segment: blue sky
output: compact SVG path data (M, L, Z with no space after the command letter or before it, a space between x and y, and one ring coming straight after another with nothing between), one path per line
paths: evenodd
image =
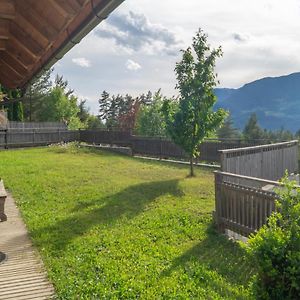
M103 90L113 93L129 93L135 95L145 92L149 90L154 91L161 88L163 93L168 96L176 95L174 70L175 64L180 58L180 49L184 49L190 45L192 37L200 26L208 35L210 44L214 47L221 45L225 56L218 60L216 69L221 87L238 87L246 83L262 77L282 75L300 71L300 45L299 41L300 23L300 0L190 0L186 1L178 0L125 0L123 4L87 36L55 65L55 72L64 76L80 98L87 99L87 103L93 113L97 113L97 100Z

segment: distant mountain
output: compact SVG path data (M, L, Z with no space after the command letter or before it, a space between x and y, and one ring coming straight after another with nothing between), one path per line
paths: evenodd
M247 84L237 89L219 88L215 89L215 93L218 99L216 106L217 108L222 107L230 111L235 124L239 128L243 128L249 117L252 112L256 112L258 117L259 124L264 128L271 129L279 129L283 127L294 132L300 129L300 72L284 76L276 77L269 77L257 80Z

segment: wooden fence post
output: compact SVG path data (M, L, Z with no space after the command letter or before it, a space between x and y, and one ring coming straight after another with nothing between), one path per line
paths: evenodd
M220 173L216 172L214 172L215 176L215 208L216 210L214 216L214 221L218 231L222 233L226 232L225 231L224 226L222 219L222 205L221 200L222 202L221 195L221 190L222 176Z
M33 129L33 144L35 144L35 129Z
M8 129L5 129L4 133L5 132L4 138L5 140L5 149L8 149Z

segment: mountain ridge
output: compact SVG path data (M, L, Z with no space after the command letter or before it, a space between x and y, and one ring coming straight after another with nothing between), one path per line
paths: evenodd
M259 124L264 128L273 130L283 128L295 132L300 128L300 72L296 72L291 74L274 77L265 77L245 84L239 88L216 88L215 93L218 99L216 108L224 108L230 111L235 124L238 128L242 129L245 125L251 113L255 112L258 117Z

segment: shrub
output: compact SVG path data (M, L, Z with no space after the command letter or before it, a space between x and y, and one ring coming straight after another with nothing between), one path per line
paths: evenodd
M257 234L250 237L247 249L252 256L257 264L259 270L253 286L255 295L257 299L300 299L300 189L295 187L295 183L287 180L287 175L282 181L284 187L277 190L278 198L276 202L276 212L271 215L267 224L260 229Z

